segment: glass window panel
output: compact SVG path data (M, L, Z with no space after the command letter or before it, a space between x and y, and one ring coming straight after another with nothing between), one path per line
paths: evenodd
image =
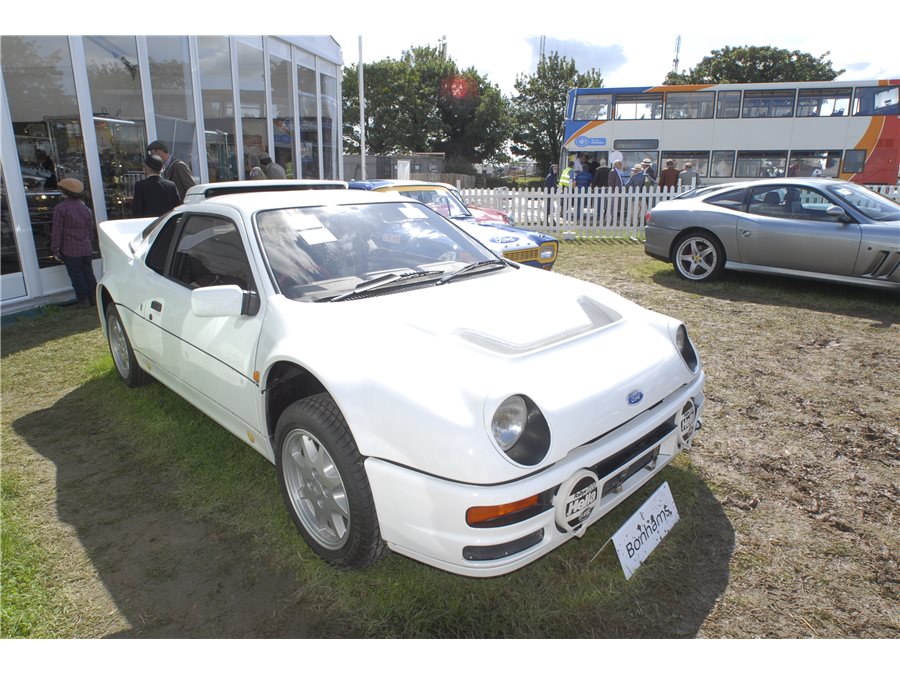
M218 217L196 215L188 218L176 247L172 260L170 277L192 288L227 285L234 284L245 290L251 290L254 286L246 253L239 233L232 222Z
M738 151L735 172L735 177L743 178L754 177L781 177L785 175L787 160L787 152L771 151Z
M338 175L337 158L338 132L337 124L338 120L337 79L333 75L321 74L321 106L322 128L322 143L324 179L336 179Z
M900 115L900 101L898 101L898 92L900 88L897 84L888 86L870 87L857 87L853 103L853 115L865 116L870 115Z
M5 178L4 174L0 171L0 274L7 274L21 272L21 267L17 244L11 219L7 196Z
M731 177L733 173L734 167L735 151L713 151L711 160L710 173L710 177Z
M199 70L209 177L210 182L237 180L238 176L234 143L235 133L233 86L229 41L227 37L217 36L198 36L198 44Z
M199 171L195 161L198 155L196 136L196 121L194 108L192 75L187 37L182 36L159 36L147 38L151 82L155 113L157 138L167 143L172 156L187 163L195 177L199 182Z
M699 151L664 151L662 154L662 166L666 166L666 162L670 159L675 161L675 165L679 170L683 169L685 163L690 162L693 168L699 175L704 177L708 175L709 165L709 152Z
M666 95L665 119L709 119L713 118L715 102L715 92L673 92Z
M865 165L866 151L863 149L855 150L846 150L844 156L843 171L849 173L859 173L863 171Z
M788 176L805 177L816 176L837 178L839 171L839 166L841 154L841 150L820 150L818 151L791 151L790 156L790 163L788 167Z
M662 119L663 105L663 94L616 95L615 119L622 120Z
M609 119L609 112L611 105L611 95L605 94L585 94L577 96L575 105L574 120L605 120Z
M144 177L143 160L148 142L146 135L141 88L141 74L139 70L135 37L85 36L84 45L94 122L100 160L107 214L110 219L131 218L131 203L134 183Z
M641 151L623 151L622 154L623 169L627 171L631 170L634 165L641 164L645 158L651 159L652 165L656 170L658 176L659 164L659 153L654 151L639 150Z
M851 91L850 87L842 89L802 90L798 93L797 117L811 117L844 116L848 115Z
M793 113L794 100L795 94L794 90L765 90L763 91L745 91L743 99L742 116L746 118L774 118L791 117Z
M65 36L3 36L0 42L0 59L20 167L23 178L27 205L39 266L43 268L59 265L50 252L50 239L53 209L63 198L56 186L57 180L69 177L79 179L85 186L85 202L91 209L90 188L86 165L83 138L79 120L68 40ZM4 267L7 259L7 237L4 233Z
M273 160L282 166L285 170L288 178L296 178L293 158L294 130L292 86L293 75L291 61L281 58L272 55L270 62L271 95L272 105L274 151Z
M299 109L300 116L301 166L301 178L319 178L319 168L318 164L319 152L318 126L317 119L316 76L315 69L302 65L298 65Z
M268 153L266 121L266 99L263 52L243 42L237 44L241 117L244 153L244 175L247 176L252 168L260 165L259 158L263 153Z
M741 98L742 94L740 91L723 91L718 93L716 117L721 119L736 118L740 117Z

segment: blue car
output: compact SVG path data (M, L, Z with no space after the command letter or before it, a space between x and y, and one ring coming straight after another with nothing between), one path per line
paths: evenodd
M369 190L381 192L395 192L422 202L451 221L498 255L515 262L548 270L552 268L558 254L558 240L554 237L505 225L480 223L456 195L445 184L410 180L378 179L367 181L351 181L348 185L350 189Z

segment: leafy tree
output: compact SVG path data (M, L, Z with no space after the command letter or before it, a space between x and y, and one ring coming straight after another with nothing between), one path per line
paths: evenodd
M714 50L687 73L669 72L663 84L703 84L771 82L831 81L846 71L833 69L831 60L826 60L830 51L817 58L808 53L777 48L769 46L755 46L733 47L728 46L720 50Z
M367 152L387 155L410 152L445 152L449 163L488 161L502 154L511 129L508 102L497 88L472 68L462 72L440 47L412 47L398 60L388 59L365 65L366 127ZM359 152L358 66L351 66L344 69L343 90L345 148L350 152Z
M515 86L517 93L512 100L515 129L512 135L512 152L518 156L529 157L537 162L539 167L544 169L559 159L562 145L565 109L569 90L574 87L602 87L602 78L599 69L591 69L584 73L578 73L574 60L562 57L555 51L538 61L536 73L517 76Z

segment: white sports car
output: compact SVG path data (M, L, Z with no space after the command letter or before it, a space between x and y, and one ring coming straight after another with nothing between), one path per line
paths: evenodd
M401 195L339 189L227 194L183 205L158 219L108 221L99 226L104 272L97 289L98 307L115 365L127 386L140 385L152 375L273 462L289 513L312 550L333 565L362 568L376 561L389 549L445 570L469 576L493 576L519 569L584 531L662 469L691 440L701 421L704 377L699 357L680 322L644 309L599 286L503 260L429 207Z

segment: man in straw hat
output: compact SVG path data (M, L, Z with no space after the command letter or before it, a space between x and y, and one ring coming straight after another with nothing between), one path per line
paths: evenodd
M73 178L59 180L57 186L65 198L54 208L52 220L51 243L51 252L54 258L64 263L77 298L73 304L82 307L89 307L96 304L95 293L97 284L92 265L93 255L94 227L92 211L81 201L84 190L83 182Z

